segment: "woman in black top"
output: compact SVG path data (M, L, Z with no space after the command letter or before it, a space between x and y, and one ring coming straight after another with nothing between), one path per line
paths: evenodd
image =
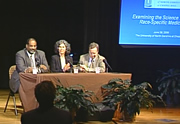
M52 55L51 59L51 63L50 66L51 72L71 72L73 67L73 58L70 56L69 56L71 49L70 44L65 40L60 40L56 42L55 45L55 53L57 54L53 55Z

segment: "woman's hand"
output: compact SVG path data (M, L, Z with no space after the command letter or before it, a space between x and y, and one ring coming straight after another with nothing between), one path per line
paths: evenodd
M63 71L64 72L65 72L70 69L70 64L68 63L64 66Z

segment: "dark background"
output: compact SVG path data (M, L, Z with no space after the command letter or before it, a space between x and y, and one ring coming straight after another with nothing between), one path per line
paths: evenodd
M100 54L106 57L114 72L132 73L132 83L137 84L146 81L150 82L153 86L155 92L157 89L157 84L154 82L157 78L157 70L161 70L166 71L170 68L179 68L180 59L179 56L180 48L123 48L118 44L119 26L119 18L120 0L7 0L5 1L0 1L0 39L1 43L0 56L1 60L0 63L0 80L1 78L0 87L1 89L8 88L8 71L10 66L15 64L15 53L25 47L26 40L30 37L34 37L38 42L38 49L45 51L49 63L50 61L51 55L54 54L53 49L54 44L57 40L64 39L68 41L71 45L72 51L71 51L74 55L74 65L78 61L79 55L88 52L88 46L90 42L95 41L100 45ZM133 28L128 30L134 30Z

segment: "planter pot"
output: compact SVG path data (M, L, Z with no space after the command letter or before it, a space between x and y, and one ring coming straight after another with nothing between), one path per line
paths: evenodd
M180 106L180 93L176 93L174 96L174 102L175 106Z
M134 122L136 118L136 115L135 114L131 117L125 109L123 112L123 121L130 122Z
M169 93L166 97L166 103L167 107L175 107L180 105L180 93L177 93L173 95L169 95Z
M97 108L96 110L95 108L94 114L92 116L88 114L88 111L84 108L80 108L76 113L76 119L74 119L78 122L82 122L93 121L99 121L104 122L111 121L113 117L114 111L114 107L112 108L109 107L104 105L101 103L95 103L95 104Z
M173 98L174 97L169 94L167 94L166 99L166 103L167 107L173 107L174 105Z
M73 123L73 124L77 124L76 119L75 121L76 114L76 110L74 109L73 108L70 112L72 117Z
M114 113L114 117L111 119L114 121L118 121L123 120L123 114L121 112L120 103L120 101L117 105L116 109Z
M81 109L80 107L76 113L75 121L76 120L78 122L87 122L88 120L88 112L85 108L81 107Z

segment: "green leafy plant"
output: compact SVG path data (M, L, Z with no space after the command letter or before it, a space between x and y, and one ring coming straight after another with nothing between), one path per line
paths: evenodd
M60 85L57 85L56 88L56 97L54 101L54 105L58 108L60 108L71 112L73 117L73 120L76 115L76 113L80 108L84 108L90 115L94 115L93 114L96 108L97 109L93 101L92 97L94 97L96 98L95 94L91 91L85 89L84 86L80 85L79 84L68 87L63 86L59 79L58 80Z
M148 82L144 82L140 84L136 85L132 85L130 80L125 80L117 79L113 81L111 81L105 86L110 87L106 92L107 95L104 98L103 103L111 107L116 106L119 102L120 104L120 112L122 112L124 117L123 120L126 121L133 121L135 116L140 114L140 109L143 108L152 109L155 103L155 99L159 101L163 102L162 98L161 97L157 95L153 95L152 93L147 90L147 88L150 88L151 90L152 86Z
M173 103L171 104L176 104L174 103L177 98L174 97L178 94L180 94L180 70L178 69L172 68L170 69L166 72L162 71L158 71L160 72L160 74L157 80L155 81L159 84L158 89L159 90L161 94L160 94L162 97L167 96L171 99L168 100L170 100L169 102Z

